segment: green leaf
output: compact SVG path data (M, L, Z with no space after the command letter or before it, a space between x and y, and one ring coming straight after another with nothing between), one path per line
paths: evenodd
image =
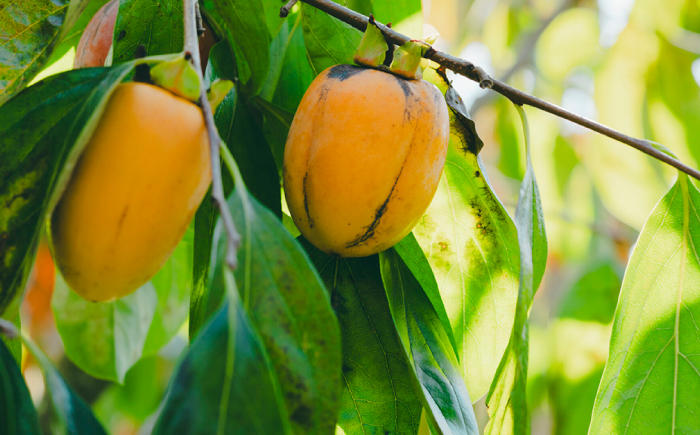
M8 349L12 354L16 362L20 367L22 363L22 343L20 337L11 338L5 335L0 334L0 340L6 345ZM21 330L21 321L19 313L19 306L15 312L14 318L12 322L18 330ZM6 316L7 320L13 317L11 316Z
M13 356L2 340L0 340L0 433L8 435L42 435L39 425L38 416L21 372Z
M70 174L72 168L93 131L109 96L114 88L132 68L134 64L127 64L119 67L76 70L53 76L26 89L0 108L0 238L3 242L0 251L0 315L17 307L35 256L40 233L44 220L56 201Z
M278 218L248 195L240 195L237 189L228 200L229 209L242 236L242 241L238 256L239 266L235 274L237 283L250 316L264 343L278 376L294 433L317 434L331 433L335 426L340 405L341 361L340 332L325 288L304 251L284 227Z
M392 27L403 33L415 38L420 38L422 35L423 18L421 0L371 0L372 6L372 11L376 19L383 24L392 23Z
M485 434L530 434L530 423L528 411L526 390L527 384L529 344L527 318L534 296L543 276L547 257L547 244L540 197L530 155L529 129L523 108L515 105L522 119L526 146L526 171L520 190L515 220L518 231L518 238L520 257L520 276L518 298L510 341L501 361L486 399L490 418L486 428Z
M57 274L52 305L57 327L63 341L67 357L91 376L121 383L127 371L143 357L154 354L172 338L186 319L191 285L192 249L192 232L188 231L164 266L150 281L128 296L109 302L94 302L86 301L69 289L61 277Z
M260 91L267 76L270 63L269 55L270 35L267 26L262 0L204 0L203 5L204 9L212 14L215 20L219 22L226 38L232 47L237 47L243 59L235 58L240 71L240 63L244 62L250 70L250 77L241 74L240 77L243 82L246 95L254 96Z
M416 394L411 377L411 364L406 355L392 319L389 305L383 287L377 255L363 258L339 259L325 254L300 237L301 242L331 294L331 302L340 323L343 351L342 374L343 383L341 407L338 424L347 435L363 434L417 434L420 420L421 403Z
M50 401L53 414L55 418L53 427L54 433L69 435L106 435L104 428L100 425L89 406L70 388L48 357L30 339L24 338L24 343L35 358L43 373L46 387Z
M155 2L151 0L120 0L120 5L114 29L113 46L113 64L123 63L134 59L135 50L140 45L144 45L147 56L175 53L183 51L184 37L184 24L181 0L160 0Z
M570 318L585 321L607 324L612 321L620 290L621 280L616 269L616 264L612 261L606 261L588 267L584 273L570 289L561 306L560 318Z
M230 311L228 302L221 307L203 328L190 347L173 376L159 418L153 431L154 435L187 434L233 434L248 435L291 434L285 416L275 410L284 409L276 390L278 387L270 364L266 357L263 344L246 313L235 299L229 303L236 303Z
M24 0L20 2L4 1L0 10L0 72L0 106L25 86L41 71L48 60L54 48L75 23L87 5L89 0Z
M263 134L266 140L269 145L279 172L282 173L284 156L284 151L289 130L294 117L294 113L288 111L257 96L253 101L262 113L264 117Z
M295 112L306 90L315 76L308 59L304 40L303 27L295 21L295 26L286 49L281 72L278 79L274 95L272 102L285 109L291 112ZM302 19L301 13L300 12L289 16L287 20L295 18L300 24Z
M610 326L594 322L581 321L570 319L559 319L549 325L548 337L552 360L547 371L548 385L548 401L552 409L553 433L564 435L586 435L591 418L595 398L607 355L607 349L610 338Z
M270 52L270 65L268 74L259 96L266 100L271 100L281 76L284 65L287 50L292 42L295 33L302 34L301 23L301 15L297 13L283 21L279 31L272 40L269 48Z
M189 340L193 340L200 327L205 324L209 315L216 311L222 300L221 293L212 297L209 290L208 280L211 269L213 237L216 220L219 215L211 196L211 186L195 214L194 223L194 234L193 265L192 288L190 302L189 327Z
M429 263L423 251L417 241L413 233L409 233L406 237L393 247L399 255L417 281L428 298L438 318L442 324L456 355L458 354L458 350L451 325L443 302L439 291L437 282Z
M700 387L700 337L696 319L700 316L700 264L697 247L700 243L700 193L684 174L680 174L678 180L656 206L645 224L628 265L623 282L614 322L609 356L598 392L589 433L618 434L631 430L647 434L674 433L695 433L700 425L696 410L700 408L697 392Z
M262 0L263 8L264 6L266 24L271 38L274 39L278 34L278 33L287 21L288 20L280 17L280 9L285 3L279 0Z
M379 254L382 276L394 323L402 339L404 347L415 372L411 374L419 383L422 394L421 400L430 421L440 434L479 434L479 430L466 386L461 376L455 352L449 341L446 331L431 301L409 268L393 247ZM422 258L426 265L427 260ZM447 324L448 330L452 328Z
M227 146L240 166L244 181L255 198L281 218L281 200L279 176L273 155L259 127L262 123L262 115L257 112L253 104L247 104L242 97L240 86L236 86L224 99L220 105L215 115L215 121L220 137ZM234 64L232 54L226 43L218 43L212 49L210 56L211 70L207 71L207 78L211 80L216 78L227 79L235 79Z
M327 68L339 64L352 64L354 55L361 41L362 33L349 25L312 6L301 3L303 32L308 57L314 74L317 75ZM344 0L335 2L347 7Z
M456 130L452 127L450 142L444 170L437 192L429 208L413 231L415 236L426 255L436 278L454 332L462 374L466 381L472 399L476 400L486 393L508 342L511 330L517 297L519 261L516 229L509 215L493 192L476 155L462 152L462 138L453 134Z

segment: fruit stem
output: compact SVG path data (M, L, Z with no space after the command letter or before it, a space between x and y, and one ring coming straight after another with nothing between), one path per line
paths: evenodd
M199 77L200 89L199 105L200 105L209 137L209 143L211 162L212 184L212 198L218 207L227 235L228 247L226 257L226 263L230 269L235 270L237 266L237 250L240 244L240 236L236 229L234 222L224 196L221 172L219 148L221 143L218 131L215 125L212 108L208 100L202 72L197 33L198 33L196 0L183 0L184 30L184 49Z

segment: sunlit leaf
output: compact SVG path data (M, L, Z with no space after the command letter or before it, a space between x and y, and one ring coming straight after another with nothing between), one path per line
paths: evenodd
M363 34L349 25L331 16L320 10L308 5L302 4L302 19L304 38L307 52L314 74L318 75L328 67L339 64L352 64L354 55ZM335 2L346 6L345 0Z
M548 370L548 394L553 416L553 426L555 433L563 435L586 435L589 426L597 389L602 376L607 353L607 347L610 337L610 326L598 323L568 319L560 319L551 324L549 339L553 355L551 365Z
M581 159L594 180L595 186L608 210L625 223L639 230L655 203L668 189L668 183L661 170L662 165L638 151L600 135L594 135L581 154ZM657 37L641 30L638 23L627 27L621 34L617 43L610 50L595 75L595 101L598 114L598 121L634 137L644 137L642 111L646 90L646 82L650 67L657 59L659 50Z
M527 382L529 347L528 336L528 318L529 310L544 273L547 256L547 244L541 202L530 155L529 129L522 106L516 106L522 118L526 145L526 172L521 186L515 220L518 233L518 240L520 255L520 272L518 298L510 341L501 361L486 399L490 417L485 434L499 434L508 433L525 435L530 433L530 420L527 404Z
M435 277L428 261L413 233L409 233L406 237L393 247L399 255L419 284L428 298L436 314L443 326L456 355L458 350L448 315L441 297Z
M0 106L29 83L34 76L41 70L48 60L54 48L75 23L87 5L89 0L24 0L15 2L3 1L0 10Z
M561 307L560 318L570 318L584 321L597 322L606 324L612 321L620 290L621 280L613 262L607 261L587 268L585 272L570 289Z
M173 337L187 317L192 277L192 231L188 231L166 263L150 281L128 296L109 302L92 302L84 300L69 288L58 273L52 302L57 328L63 340L67 356L80 368L94 377L122 382L127 371L143 357L155 353Z
M697 247L700 242L700 193L684 174L678 180L656 206L644 226L627 268L615 315L609 357L598 392L589 434L620 434L632 431L648 434L675 433L695 433L700 425L700 418L695 410L700 409L700 399L697 394L700 384L700 330L696 321L700 313L700 264Z
M382 23L392 23L392 27L405 34L413 38L418 38L422 37L423 16L422 11L422 5L420 0L371 0L372 12L375 18Z
M39 425L38 417L28 390L17 363L4 342L0 339L0 433L11 435L42 435Z
M476 155L462 150L462 138L455 136L453 128L445 166L437 192L429 208L413 231L431 265L451 323L459 353L460 368L472 400L477 400L486 393L509 340L517 296L519 261L516 229L509 215L493 192Z
M598 38L599 40L598 18L595 10L588 8L572 8L560 14L550 23L537 41L536 60L540 71L548 77L560 83L573 67L580 67L586 65L592 65L599 55Z
M183 27L182 0L160 0L156 2L149 0L120 0L120 5L114 29L113 46L113 64L129 61L133 59L136 48L141 44L145 47L147 55L155 55L177 53L183 51Z
M411 376L412 369L394 325L380 274L378 255L362 258L339 259L325 254L300 237L301 242L331 294L331 302L340 323L343 350L342 373L342 401L338 424L347 435L378 433L416 434L419 428L421 404L416 394Z
M71 170L92 132L112 90L132 68L131 63L113 69L87 69L68 72L51 77L25 90L0 108L0 239L3 245L0 254L0 314L17 307L33 262L41 228L47 215L67 180Z
M445 328L431 301L419 282L394 248L380 253L381 272L393 319L403 343L406 353L413 365L414 375L420 386L424 408L433 425L442 434L473 434L478 435L479 431L465 382L460 375L459 364ZM421 261L427 266L427 260L424 256ZM449 323L446 330L451 330Z
M24 342L36 360L44 375L44 379L51 405L51 409L54 419L53 429L55 434L70 435L106 435L104 428L100 425L89 406L76 394L66 382L53 364L38 346L30 340L25 339Z
M651 68L647 80L647 97L651 103L649 110L649 121L653 135L652 139L665 144L673 149L680 159L687 163L691 163L693 158L697 164L700 160L700 149L697 145L700 141L700 100L697 96L697 92L690 92L691 89L697 89L698 84L693 76L693 64L697 59L698 55L672 45L672 43L664 38L659 38L660 47L658 59ZM664 105L668 113L664 117L659 111Z

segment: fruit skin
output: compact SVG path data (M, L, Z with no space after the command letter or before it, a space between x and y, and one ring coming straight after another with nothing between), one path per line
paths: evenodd
M425 81L403 79L385 72L346 65L337 65L322 72L312 83L303 97L290 128L284 155L284 187L287 203L295 223L304 237L321 250L333 256L348 257L368 256L393 246L409 233L428 207L436 191L445 161L449 136L449 117L443 96L435 86Z
M119 0L111 0L98 10L86 27L80 39L74 60L73 68L98 67L103 67L112 45L114 29L119 8ZM204 19L202 21L205 31L203 35L199 40L199 45L200 57L202 65L202 72L204 73L208 61L209 53L212 47L217 42L213 32Z
M111 0L100 8L95 14L84 30L79 42L74 60L74 68L95 67L99 67L104 66L105 61L112 45L112 41L115 24L119 7L119 0Z
M186 230L211 181L207 132L200 109L195 105L155 86L141 83L128 83L117 86L94 133L86 147L51 218L51 238L56 265L71 289L86 299L96 301L106 301L129 294L148 281L166 261Z

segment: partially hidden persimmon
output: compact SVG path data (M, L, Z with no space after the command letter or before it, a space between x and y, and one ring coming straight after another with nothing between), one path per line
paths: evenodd
M154 85L132 82L119 85L109 99L103 115L77 164L64 192L51 217L50 234L56 265L70 288L87 300L104 301L125 296L144 284L160 269L182 237L208 188L211 178L207 132L201 111L196 105Z
M449 136L449 118L444 97L435 86L423 80L407 80L386 72L347 65L337 65L322 72L312 83L303 97L290 128L284 155L284 187L286 199L293 219L303 236L322 251L334 256L355 257L371 255L393 246L409 233L424 213L435 194L445 161Z
M119 6L119 0L111 0L100 8L95 14L86 27L78 43L74 60L74 68L95 67L104 66L107 57L112 46L113 34Z
M113 34L119 8L119 0L111 0L99 9L92 18L86 27L80 39L74 60L73 68L97 67L104 66L106 60L113 43ZM210 26L203 19L202 23L206 32L199 38L199 49L203 72L206 67L210 50L212 46L216 43L216 39Z

